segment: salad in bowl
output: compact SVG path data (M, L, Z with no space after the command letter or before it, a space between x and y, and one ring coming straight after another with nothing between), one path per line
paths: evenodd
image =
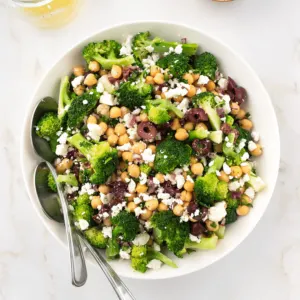
M223 74L219 68L219 63L213 53L200 51L198 44L183 39L179 41L167 41L146 31L130 35L122 44L113 39L89 42L82 50L82 55L87 65L76 65L61 80L57 112L49 112L42 116L36 125L36 134L49 142L49 146L57 157L53 162L58 174L58 180L63 186L75 224L83 233L92 246L105 250L108 259L128 260L134 270L144 273L149 269L159 269L163 264L176 268L176 264L169 256L170 252L183 259L193 251L216 249L219 240L224 238L226 226L247 215L255 203L255 196L266 186L257 173L253 158L263 155L259 133L253 130L254 126L250 112L246 110L247 93L242 84ZM53 177L49 174L48 181L49 189L56 193L56 187Z

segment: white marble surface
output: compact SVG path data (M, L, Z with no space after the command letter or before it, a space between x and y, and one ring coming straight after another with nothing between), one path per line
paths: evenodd
M66 252L44 228L34 211L26 194L19 165L20 137L24 111L37 82L50 66L66 49L89 33L116 23L138 19L156 19L176 21L196 26L225 41L244 56L259 75L271 96L278 116L282 145L281 168L276 190L265 215L251 235L236 250L219 262L197 273L177 279L147 282L143 281L125 280L138 299L186 299L190 298L244 300L300 300L300 185L298 179L300 144L299 140L300 130L298 124L300 105L300 23L299 18L300 4L299 0L236 0L230 3L217 3L210 0L187 0L183 1L161 0L143 1L95 0L85 1L77 19L64 28L57 30L40 30L20 21L8 12L4 1L0 0L0 60L2 69L0 73L1 91L0 130L1 162L0 257L0 300L39 299L45 300L86 299L117 299L102 273L89 265L89 282L82 288L71 287L68 271L68 257Z

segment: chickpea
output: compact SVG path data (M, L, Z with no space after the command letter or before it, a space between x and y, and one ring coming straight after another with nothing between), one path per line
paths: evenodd
M137 206L134 202L129 202L127 205L127 210L130 212L134 212L134 211Z
M220 181L229 182L229 177L224 171L220 171L220 175L217 176Z
M140 218L145 221L149 220L150 219L152 215L152 211L148 209L144 209L144 211L145 212L141 213Z
M124 182L128 181L126 180L129 179L128 173L126 172L122 172L120 176L121 180Z
M110 190L109 186L105 185L100 185L98 189L99 192L105 194L105 195L109 193L110 191Z
M200 89L201 92L206 92L208 90L203 86L201 86Z
M182 101L184 97L182 96L178 96L173 98L175 102L181 102Z
M192 156L190 159L190 164L195 164L199 161L198 160L197 158Z
M251 168L252 169L250 164L245 165L241 166L242 172L245 174L249 174L251 172Z
M236 118L242 120L240 119L244 119L246 114L245 110L244 110L240 108L240 109L237 115L236 114Z
M110 118L117 118L121 117L121 109L119 107L115 106L111 108L110 111Z
M212 93L216 96L219 96L218 92L214 90L210 92Z
M189 206L189 202L184 202L183 205L184 209L185 208Z
M189 136L189 135L185 129L184 128L181 128L177 129L177 130L175 134L175 138L180 141L182 141L186 140Z
M122 153L122 159L125 161L132 162L133 160L133 153L131 152L126 152L128 151Z
M129 138L127 134L123 134L125 135L120 136L118 140L118 145L121 146L127 143L129 143Z
M166 96L164 92L162 92L160 96L161 96L162 99L166 99Z
M131 194L128 198L127 196L127 201L129 202L134 200L134 199L137 195L135 193Z
M165 179L164 180L164 175L160 173L157 173L155 176L155 177L160 183L164 183Z
M119 139L117 135L111 134L113 135L109 135L107 139L107 140L110 145L111 146L115 146L117 144L118 140Z
M122 123L118 123L115 127L115 128L114 130L117 135L120 136L126 133L126 129L124 125Z
M105 116L109 116L110 107L108 105L104 104L99 104L97 108L97 114Z
M101 69L99 73L101 76L109 74L108 73L108 71L104 69Z
M218 153L222 153L223 151L223 147L222 143L218 144L214 144L214 151Z
M106 226L111 226L112 225L111 218L109 217L105 218L103 221L103 225Z
M97 207L103 204L100 198L100 196L93 196L91 201L91 205L93 209L97 209Z
M117 65L113 65L111 71L111 76L116 79L120 78L122 74L122 67L121 67Z
M110 127L106 130L106 134L107 136L114 135L115 135L114 129Z
M252 151L250 151L251 155L255 156L259 156L262 155L262 148L260 144L256 144L257 147Z
M219 224L217 222L209 221L211 220L206 220L206 226L208 230L214 232L218 230L219 228Z
M158 204L159 204L157 199L151 199L153 200L146 201L145 206L148 210L153 211L154 211L158 208Z
M73 67L73 72L74 76L81 76L85 74L85 70L83 66L77 66Z
M152 153L156 153L156 146L154 145L148 145L148 147L146 147L152 151Z
M96 83L97 85L97 80L94 74L91 73L87 75L84 80L84 84L90 87L95 85Z
M185 191L182 191L180 195L180 199L184 201L189 202L192 200L192 193L184 190Z
M97 124L97 119L94 115L90 115L87 120L87 124Z
M239 112L240 108L239 104L235 102L233 102L230 104L231 110L231 114L236 116Z
M200 76L200 74L192 74L194 82L198 80Z
M181 216L183 215L184 207L182 205L178 204L173 208L173 213L177 216Z
M187 94L187 97L193 97L196 93L196 89L194 85L190 85L190 87Z
M192 164L191 169L192 173L196 175L202 175L204 168L201 162L194 164Z
M157 84L163 84L165 82L164 77L164 75L160 73L157 73L154 77L154 82Z
M208 130L208 128L205 123L201 122L197 124L195 128L196 129L201 129Z
M155 95L161 95L163 93L158 89L156 90L155 91Z
M145 193L148 189L148 187L146 185L138 183L136 187L136 192L139 193Z
M194 188L194 183L190 182L191 181L186 181L184 185L184 189L189 192L193 192Z
M127 107L123 106L119 109L121 109L121 117L123 118L126 114L130 112L130 111Z
M183 79L187 80L188 84L190 84L191 85L194 81L193 75L189 73L187 73L183 75Z
M105 122L100 122L99 125L102 131L102 134L105 134L106 130L107 132L108 126Z
M154 162L150 162L148 163L149 167L153 168L154 166Z
M141 113L140 116L140 121L142 122L146 122L150 119L148 119L148 115L145 113Z
M96 61L90 61L89 65L88 66L89 70L93 72L99 72L100 70L100 64Z
M239 121L240 126L244 129L248 131L250 131L252 129L253 125L252 121L251 121L247 119L243 119Z
M151 76L146 76L146 83L150 84L154 84L155 82L154 83L154 78Z
M242 202L242 203L247 204L251 204L253 201L250 197L244 194L243 194L241 198Z
M184 125L184 129L188 131L195 129L194 128L194 124L192 122L188 122Z
M241 177L243 173L241 167L239 166L232 166L231 169L231 173L230 175L236 178L240 178Z
M81 85L77 86L77 87L73 89L75 94L79 96L83 94L85 90L85 87L82 85Z
M240 205L236 210L237 215L240 216L244 216L248 214L250 210L249 206L244 205Z
M138 142L134 144L132 148L133 153L137 154L141 154L146 148L146 144L142 142Z
M215 83L211 80L207 83L206 88L209 92L210 92L214 91L216 86L215 87Z
M162 202L160 202L158 206L158 211L167 211L168 210L168 206Z
M139 166L136 165L136 164L132 164L128 166L128 173L131 177L136 178L138 178L140 174L140 170Z
M57 173L61 174L65 172L66 170L70 169L73 165L73 161L71 159L65 158L56 166L56 169Z
M153 77L155 77L156 74L160 73L160 68L158 66L154 65L152 67L151 65L150 71L150 75Z
M116 181L117 178L115 173L113 173L110 178L110 182L112 182Z

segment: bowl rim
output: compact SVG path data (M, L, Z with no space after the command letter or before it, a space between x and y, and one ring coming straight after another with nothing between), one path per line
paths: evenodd
M46 70L33 92L30 96L28 106L22 123L23 127L20 142L20 155L22 174L27 194L33 207L43 224L55 239L67 250L67 244L60 239L46 222L45 219L49 218L42 215L37 206L40 206L40 203L36 204L31 196L31 188L26 179L27 178L25 170L24 160L25 158L23 149L28 138L26 134L27 122L31 118L32 112L31 104L41 85L47 77L50 71L65 57L76 47L85 41L91 39L95 36L109 30L125 26L143 24L164 24L177 26L198 32L202 35L207 37L228 50L240 60L243 65L247 67L251 75L255 78L257 83L266 96L264 100L270 105L271 113L274 117L274 130L278 146L276 164L276 175L274 178L273 185L265 207L257 213L257 221L250 226L246 233L239 238L237 243L227 249L216 257L215 257L209 261L211 262L200 268L195 267L188 270L184 270L180 273L174 273L165 277L160 277L134 276L133 273L119 273L120 276L131 279L154 280L162 280L174 278L194 273L210 266L223 258L238 247L250 234L260 221L266 210L270 202L273 195L278 177L280 162L280 139L278 122L274 107L269 94L259 77L251 66L243 57L227 44L218 38L207 33L196 27L184 24L184 23L161 20L139 20L135 21L128 21L105 27L99 28L92 33L75 42L64 51ZM90 257L86 257L87 261L92 265L96 267L97 265Z

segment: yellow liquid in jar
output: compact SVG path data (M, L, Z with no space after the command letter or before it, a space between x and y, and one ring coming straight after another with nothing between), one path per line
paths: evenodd
M47 27L45 28L54 27L58 27L63 25L69 22L75 15L79 0L46 0L39 3L29 4L24 5L21 9L32 22L36 25L40 27Z

